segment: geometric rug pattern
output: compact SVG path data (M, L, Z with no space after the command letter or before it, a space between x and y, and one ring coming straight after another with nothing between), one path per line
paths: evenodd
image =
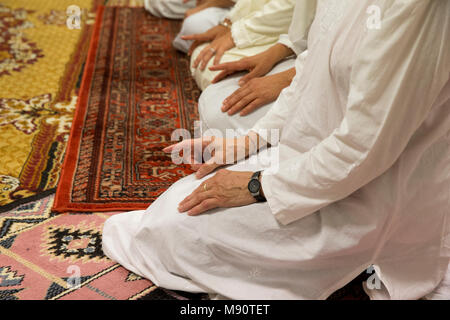
M0 255L0 300L32 299L37 300L112 300L207 299L206 295L181 292L160 288L109 260L101 251L101 232L103 223L114 212L80 212L56 214L51 211L54 201L54 189L58 180L73 114L78 97L78 90L92 32L96 9L100 3L115 6L142 6L142 0L2 0L0 7L0 32L9 41L0 43ZM368 276L363 274L333 295L330 300L367 299L360 285ZM78 5L81 9L81 29L68 30L65 26L67 17L65 9L70 5ZM180 77L183 87L193 95L185 100L187 110L195 110L196 92L191 79ZM178 75L183 75L188 66L182 55L174 55L175 61L172 65L180 66ZM165 26L171 28L172 36L179 26L172 22ZM189 127L188 122L185 117L184 127ZM195 119L195 113L191 111L191 119ZM7 47L11 43L19 45Z
M188 165L176 165L169 155L161 150L170 144L174 130L183 128L193 132L194 121L198 120L197 102L200 93L190 73L189 58L172 47L172 41L180 29L180 21L157 18L148 13L144 8L100 7L98 12L81 86L76 110L55 202L54 210L59 212L78 211L121 211L145 208L176 181L193 172Z
M0 8L0 84L0 212L7 211L18 205L55 189L57 184L77 98L77 82L86 56L96 9L101 0L1 0ZM68 29L66 22L68 16L66 10L71 4L79 7L80 28Z
M103 253L101 247L101 232L104 221L113 213L52 214L50 210L54 199L53 195L31 203L22 205L11 211L0 214L0 300L32 299L36 300L81 299L85 300L164 299L204 299L206 295L179 292L158 288L149 281L134 274L108 259Z
M108 259L103 253L101 247L101 230L106 219L116 213L78 213L56 214L50 212L55 196L51 195L40 200L22 205L8 212L0 213L0 300L30 299L35 300L72 300L169 300L173 299L184 300L201 300L208 299L207 294L198 294L169 290L155 286L151 281L142 278ZM369 275L364 273L350 283L330 296L328 300L367 300L368 296L364 293L361 283L367 279Z

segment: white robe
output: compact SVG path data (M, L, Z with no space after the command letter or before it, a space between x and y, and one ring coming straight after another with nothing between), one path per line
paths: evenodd
M237 135L244 135L254 126L256 122L266 114L270 108L274 105L275 101L266 104L246 116L240 116L239 112L231 116L221 110L224 100L228 97L240 87L238 83L243 73L239 73L214 84L209 85L201 94L198 103L198 108L202 129L202 133L207 133L207 130L214 130L214 132L220 131L225 138L227 129L231 129L236 130ZM284 60L275 66L267 75L271 75L288 70L294 67L296 59L290 58Z
M221 59L221 63L235 61L245 57L252 56L266 50L278 41L279 35L287 33L291 22L296 0L239 0L227 16L232 21L231 32L235 47L225 52ZM212 57L203 71L198 68L191 68L192 74L199 88L203 90L207 87L219 72L208 70L212 64L214 59ZM191 66L201 52L209 43L201 45L194 50L191 59Z
M223 80L217 83L209 85L202 93L199 99L198 107L203 133L211 129L220 131L224 137L227 129L233 129L244 134L255 125L256 122L265 115L275 102L271 102L259 108L246 116L240 116L239 113L230 116L225 112L221 111L223 101L240 87L238 83L243 74L238 73ZM300 73L307 55L306 51L308 32L314 16L316 8L317 0L298 0L296 3L292 21L289 30L289 34L282 34L279 38L278 43L282 44L291 49L297 56L303 54L298 60L295 56L286 58L275 66L267 75L270 75L282 72L295 67ZM322 5L331 8L334 4L333 0L326 0ZM328 20L337 19L331 13L323 17Z
M177 35L173 42L173 46L178 50L187 53L189 49L193 42L192 40L183 40L181 37L186 35L201 34L218 25L225 17L229 13L230 9L228 8L211 7L200 11L184 19L180 32Z
M160 17L172 19L183 19L186 11L196 6L196 0L191 0L185 3L183 0L144 0L144 5L145 9L155 16Z
M324 299L372 264L383 284L379 289L367 290L374 299L417 299L431 292L441 281L449 263L450 144L450 2L427 0L396 1L392 0L353 0L351 8L344 13L341 22L331 25L323 24L316 18L311 28L308 43L309 54L303 70L305 77L298 73L289 88L285 89L275 105L254 128L282 128L280 144L262 153L279 149L280 162L277 170L269 169L263 172L262 183L268 202L230 209L218 209L193 218L177 212L177 204L202 182L191 175L177 182L146 210L115 215L106 221L103 234L104 253L134 272L170 289L216 293L235 299ZM381 29L369 29L367 7L377 5L381 12ZM229 169L250 171L265 165L242 162Z

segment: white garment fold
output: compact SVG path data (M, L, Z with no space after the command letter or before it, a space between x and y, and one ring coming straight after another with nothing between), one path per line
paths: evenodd
M235 299L324 299L372 264L384 286L368 292L372 299L418 299L432 292L443 279L449 263L450 141L450 1L416 0L405 1L383 0L349 0L349 9L329 5L342 1L320 0L316 16L309 33L308 55L303 68L269 111L253 129L281 129L280 145L261 152L260 157L267 159L272 152L280 154L278 166L262 161L256 164L242 162L228 169L251 171L263 168L262 186L268 202L230 209L217 209L196 218L177 213L177 204L203 181L191 175L177 182L144 212L119 214L106 221L103 242L105 253L131 270L166 288L214 293ZM367 9L371 6L380 8L380 29L368 23ZM324 18L333 11L343 17L329 24Z
M221 111L224 99L228 97L240 87L238 83L243 73L239 73L217 83L209 86L203 91L200 97L198 106L200 117L204 130L215 129L221 131L224 137L227 129L242 130L239 132L246 132L255 125L258 120L263 117L272 106L274 102L269 103L261 107L247 116L241 116L238 114L231 116ZM302 69L304 61L307 55L306 48L309 29L315 14L316 4L316 0L298 0L294 10L294 18L289 29L289 35L281 35L278 42L292 49L297 54L302 56L298 59L288 58L282 61L273 68L267 75L275 74L296 67L298 71ZM327 19L335 19L332 15Z
M245 57L253 56L266 50L279 41L280 35L287 33L292 20L296 0L239 0L229 13L228 16L232 23L231 31L235 47L225 52L221 59L221 63L236 61ZM205 89L219 72L208 70L213 63L214 59L210 59L206 67L203 71L198 68L192 68L193 63L197 58L200 53L210 43L206 43L196 48L192 54L191 59L191 72L197 84L201 90ZM303 6L312 11L312 6ZM310 0L299 0L309 2ZM312 18L310 13L309 18ZM291 44L287 43L288 47Z
M230 12L228 16L232 23L231 30L235 44L237 48L246 48L252 46L258 46L276 42L281 34L287 33L289 27L291 23L296 0L239 0Z
M307 49L308 34L310 27L315 15L317 6L317 0L298 0L295 5L295 7L291 23L288 34L284 34L280 35L278 42L292 49L297 56Z
M172 19L183 19L186 11L196 6L196 1L192 0L185 2L182 0L144 0L144 5L145 9L155 16L160 17Z
M173 46L177 49L183 52L187 53L189 49L193 42L192 40L185 40L181 39L182 36L203 33L216 26L222 21L230 9L226 8L210 7L194 14L184 19L180 32L177 35L173 42Z
M241 87L238 83L243 73L239 73L207 87L200 96L198 104L198 109L202 126L204 132L209 129L219 130L225 138L227 129L233 130L240 135L246 134L255 124L259 119L263 117L274 104L273 102L264 105L246 116L241 116L237 113L231 116L221 110L224 100ZM270 75L282 72L295 67L295 59L290 58L284 60L275 66L267 75Z

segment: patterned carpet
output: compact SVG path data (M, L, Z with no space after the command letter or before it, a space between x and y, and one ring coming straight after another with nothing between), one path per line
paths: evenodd
M109 260L103 253L101 247L101 232L104 221L114 213L91 213L57 214L50 213L55 195L51 195L40 200L22 205L11 211L0 213L0 300L15 300L19 299L48 300L84 299L95 300L150 300L189 299L194 300L207 299L207 294L195 294L170 290L158 287ZM361 284L370 275L362 273L358 278L332 295L329 300L364 300L369 298L363 291ZM77 283L76 276L80 279Z
M95 211L128 210L145 208L174 182L192 172L189 167L174 164L169 155L163 154L162 149L171 143L171 135L176 128L193 129L193 122L198 119L197 104L199 90L190 74L188 58L174 49L171 44L180 27L180 22L155 18L142 8L126 8L106 7L98 16L80 93L77 109L55 202L54 210L59 212L76 211Z
M0 300L31 299L87 299L91 300L138 299L148 300L169 299L207 299L206 294L192 294L159 288L108 259L101 250L101 229L105 220L114 212L95 212L54 214L51 210L55 198L54 193L77 99L81 73L85 63L95 15L94 10L100 2L112 6L142 6L142 0L3 0L0 6L0 32L9 40L0 43L0 284ZM136 203L136 194L131 194L135 205L144 206L174 180L186 174L187 170L167 169L166 162L158 152L168 139L167 129L182 126L189 127L195 117L195 102L198 94L191 79L186 79L187 62L183 57L172 52L168 57L164 57L170 39L158 39L155 33L162 32L173 38L177 23L159 20L157 24L147 25L143 10L107 10L107 21L129 30L131 23L135 23L137 28L143 28L142 38L116 36L115 53L104 58L115 68L119 67L110 60L117 55L119 62L128 61L125 41L131 41L137 54L149 55L148 48L153 54L152 59L161 65L136 64L144 58L135 56L129 66L135 66L134 72L142 72L142 82L149 88L137 88L134 113L122 113L128 117L139 115L136 119L141 127L132 129L142 131L145 126L160 127L164 120L171 119L163 131L143 132L142 140L134 141L133 154L146 163L158 164L174 174L152 181L158 188L143 201ZM360 282L368 277L364 274L331 296L330 300L367 299ZM66 26L66 7L75 4L82 8L81 29L70 30ZM169 106L145 105L143 94L151 94L151 98L164 97L159 102L169 101ZM96 193L100 203L110 200L110 193ZM115 159L108 175L115 178L119 159ZM112 101L130 98L121 90L117 96L110 95ZM150 171L137 165L142 179L146 179ZM131 184L139 185L138 175L129 175ZM174 100L180 101L185 106L180 109L174 108ZM123 201L125 191L112 193ZM164 137L164 141L153 141L151 135ZM99 180L108 183L108 178L100 172ZM98 41L99 45L113 46L109 41ZM142 152L149 144L154 146L149 153ZM149 115L161 122L149 123ZM102 82L107 76L97 73ZM127 74L117 73L123 79L127 79ZM160 111L163 107L169 109L168 114ZM107 139L102 142L105 147L111 141ZM125 165L143 163L135 160ZM173 89L178 85L184 93ZM118 81L119 87L128 81ZM121 114L110 111L106 114L115 115ZM183 108L190 111L182 114ZM115 32L111 25L110 32Z
M0 214L0 300L31 299L35 300L82 299L97 300L150 299L205 299L205 295L171 291L154 286L151 282L136 275L109 260L103 253L101 247L101 232L104 221L113 213L59 214L51 214L54 195L23 205L11 211Z
M0 212L7 211L19 204L53 191L57 184L77 97L76 84L86 56L95 15L93 11L99 0L3 0L0 6L0 33L2 37L0 44L0 205ZM80 29L69 29L66 24L66 8L70 5L77 5L81 9Z
M51 212L57 182L76 104L80 77L86 58L97 6L104 1L88 0L3 0L0 6L0 29L3 39L0 43L0 256L0 300L31 299L151 299L202 299L206 296L172 291L156 287L150 282L126 270L105 257L101 249L101 229L104 221L111 213L55 214ZM78 5L81 9L81 29L68 29L66 25L67 16L66 9L69 5ZM142 0L106 0L107 5L118 6L142 6Z

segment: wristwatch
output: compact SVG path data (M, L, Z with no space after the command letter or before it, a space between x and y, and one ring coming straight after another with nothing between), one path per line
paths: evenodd
M256 171L252 176L248 184L248 189L251 194L257 201L258 202L263 202L267 201L265 197L261 194L261 184L259 180L261 173L261 171Z

